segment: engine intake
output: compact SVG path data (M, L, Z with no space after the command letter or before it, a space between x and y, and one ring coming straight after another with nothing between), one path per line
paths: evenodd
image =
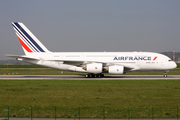
M87 64L85 68L86 71L90 73L102 73L103 67L102 63L90 63L92 64Z
M123 74L124 72L124 66L109 66L109 68L108 72L111 74Z

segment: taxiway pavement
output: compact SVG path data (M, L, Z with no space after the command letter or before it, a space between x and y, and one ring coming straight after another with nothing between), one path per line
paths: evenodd
M48 80L52 79L59 80L94 80L92 79L99 80L125 80L123 79L130 80L169 80L174 79L178 80L179 79L180 81L180 75L168 75L168 77L166 78L163 77L163 75L108 75L104 77L100 78L85 78L85 76L79 75L0 75L0 79L3 80L1 79L20 80L25 80L23 79L30 80Z

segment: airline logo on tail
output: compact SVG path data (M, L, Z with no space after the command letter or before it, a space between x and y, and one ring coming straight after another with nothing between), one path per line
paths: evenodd
M36 52L34 53L41 52L45 52L45 49L44 51L43 46L39 45L37 42L39 41L26 27L23 23L15 22L11 24L13 25L13 27L18 38L22 46L26 51L27 52L32 53Z

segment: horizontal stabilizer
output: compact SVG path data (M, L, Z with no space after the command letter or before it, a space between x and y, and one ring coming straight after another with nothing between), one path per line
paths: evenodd
M8 57L16 58L16 59L20 58L25 59L29 59L38 60L39 58L32 56L19 55L5 55Z

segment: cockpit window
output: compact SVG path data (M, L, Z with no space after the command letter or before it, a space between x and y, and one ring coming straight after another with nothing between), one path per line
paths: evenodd
M169 60L169 62L173 60L169 59L168 62Z

